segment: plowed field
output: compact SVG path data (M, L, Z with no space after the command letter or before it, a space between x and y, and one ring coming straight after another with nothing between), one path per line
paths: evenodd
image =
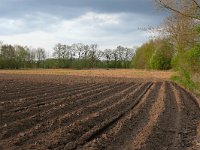
M193 149L200 150L200 109L196 99L188 92L174 83L167 81L143 81L131 79L121 80L123 79L108 79L108 80L97 78L82 78L67 76L60 78L58 83L56 76L47 77L48 75L40 77L33 77L29 76L25 78L15 77L18 75L0 75L0 112L1 116L0 127L0 149L22 149L26 150L31 149L82 149L87 150L94 149L133 150L137 149L146 150L172 150L176 149L180 150Z

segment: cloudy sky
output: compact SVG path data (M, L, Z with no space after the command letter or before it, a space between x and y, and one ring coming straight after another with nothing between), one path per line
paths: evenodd
M0 40L5 43L26 45L36 47L42 47L50 51L52 50L54 45L59 42L67 44L78 43L82 43L86 44L97 43L100 48L113 48L120 45L131 47L137 46L148 40L149 36L146 32L140 30L137 28L159 25L162 21L164 16L162 12L158 11L152 1L154 0L0 0Z

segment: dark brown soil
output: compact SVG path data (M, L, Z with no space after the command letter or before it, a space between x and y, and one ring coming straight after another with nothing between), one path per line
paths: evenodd
M93 149L134 150L138 149L145 150L188 150L192 149L196 150L200 149L200 135L199 131L200 123L200 109L194 97L185 90L174 83L167 81L147 81L139 79L135 79L82 77L47 75L6 75L0 74L0 149L14 149L15 150L22 149L26 150L31 149L66 149L82 149L87 150Z

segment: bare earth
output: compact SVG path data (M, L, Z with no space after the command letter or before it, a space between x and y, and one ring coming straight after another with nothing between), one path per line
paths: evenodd
M89 72L80 70L43 70L39 71L35 70L23 71L6 71L2 70L0 74L0 111L1 115L0 126L0 149L43 149L73 149L94 150L92 149L134 150L138 149L145 150L188 150L192 149L196 150L200 150L200 109L196 99L188 92L174 83L167 81L173 72L151 72L136 70L89 70Z
M66 75L77 76L81 76L104 77L111 77L130 78L137 78L151 80L156 80L160 79L165 80L169 79L171 76L175 74L175 72L169 71L149 71L145 70L127 69L107 69L109 70L103 69L98 69L82 70L64 69L39 69L41 70L36 69L34 70L0 70L0 74L25 74L44 75Z

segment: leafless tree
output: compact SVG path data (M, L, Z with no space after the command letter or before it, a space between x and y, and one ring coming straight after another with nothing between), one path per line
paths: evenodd
M45 49L41 48L37 48L36 51L36 58L38 62L40 62L46 59L46 54Z
M200 4L199 0L155 0L156 4L161 7L173 12L177 13L183 16L188 17L195 19L200 20Z
M84 45L81 43L75 43L77 44L73 44L72 47L77 55L79 60L81 59L84 49Z
M91 65L93 68L96 62L96 56L98 49L98 48L97 44L91 44L90 46L89 57L91 64Z
M198 42L199 38L198 39L199 35L198 32L194 29L196 25L194 19L180 15L180 14L175 13L168 17L166 19L163 26L163 31L166 36L171 42L179 52L183 52L186 48L188 48Z
M103 57L104 55L103 59L106 59L107 67L108 65L112 59L113 58L112 55L112 50L110 49L105 49L103 53Z
M69 55L69 49L70 51L71 47L64 44L64 45L60 43L59 43L54 47L54 51L53 56L54 56L60 60L62 59L66 59L69 58L70 53Z

